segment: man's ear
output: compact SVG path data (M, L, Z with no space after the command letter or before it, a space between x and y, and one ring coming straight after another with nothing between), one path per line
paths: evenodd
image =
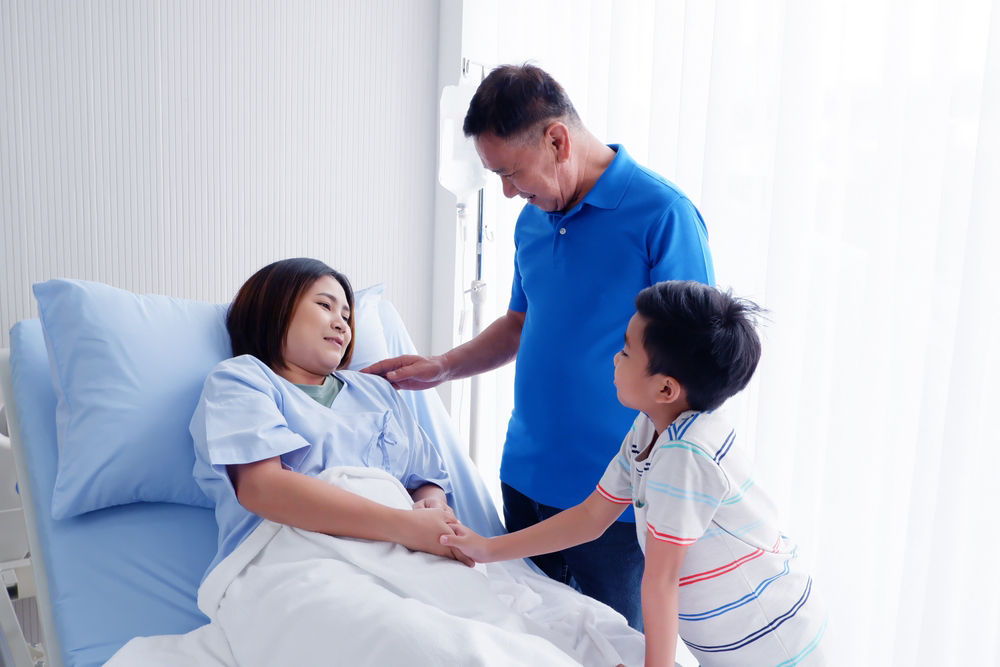
M686 400L686 393L682 385L672 376L660 375L660 386L657 398L657 403L671 404L681 400Z
M568 128L565 124L560 121L554 121L545 128L544 136L545 146L553 148L557 162L566 162L569 158L571 147L571 140Z

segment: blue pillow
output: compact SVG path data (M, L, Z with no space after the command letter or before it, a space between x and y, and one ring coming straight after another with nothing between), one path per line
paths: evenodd
M53 518L61 519L110 506L140 501L167 502L212 507L192 477L194 454L188 424L207 374L220 361L232 355L224 320L226 306L153 295L138 295L99 283L56 279L34 285L57 398L56 420L59 455L52 505Z
M224 320L227 306L155 295L139 295L100 283L55 278L33 286L46 343L57 401L56 421L59 455L51 513L56 520L111 506L141 501L166 502L206 507L212 506L193 479L194 449L188 426L208 372L220 361L232 355ZM376 305L383 286L378 285L356 294L356 330L370 332L356 342L356 368L385 356L386 347Z

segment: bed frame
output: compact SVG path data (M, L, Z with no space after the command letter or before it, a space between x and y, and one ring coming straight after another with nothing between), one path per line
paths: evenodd
M212 509L165 503L137 503L109 508L62 520L52 519L51 496L56 474L57 452L55 416L56 403L40 321L26 319L11 328L11 348L0 353L0 381L6 406L27 531L47 664L53 667L79 667L102 664L130 638L143 635L184 633L208 622L196 606L196 589L217 548L217 529ZM403 397L428 435L440 444L453 478L459 518L481 533L498 534L503 528L486 487L468 456L436 392L402 392ZM381 300L379 310L390 355L414 352L414 346L392 304ZM16 667L32 667L31 658L24 645L11 647Z

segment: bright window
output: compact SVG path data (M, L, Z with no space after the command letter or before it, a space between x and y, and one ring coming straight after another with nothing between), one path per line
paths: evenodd
M623 143L636 159L678 184L702 211L708 225L719 283L770 308L764 359L752 386L729 406L770 494L784 512L788 532L802 545L831 611L830 637L844 650L840 664L900 665L997 664L1000 576L992 561L998 546L990 487L1000 463L1000 440L989 417L1000 404L1000 355L995 341L1000 324L1000 224L1000 6L988 0L931 1L825 0L804 3L759 0L750 2L541 2L465 3L466 57L489 64L533 60L563 83L586 125L603 140ZM521 202L503 202L495 183L485 201L492 237L485 263L489 294L486 323L505 309L509 294L512 226ZM487 382L484 469L496 464L510 406L510 367Z

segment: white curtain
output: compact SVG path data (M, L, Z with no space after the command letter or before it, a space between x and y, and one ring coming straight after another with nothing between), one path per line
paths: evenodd
M604 141L623 143L635 158L675 182L700 207L708 225L719 283L768 307L770 320L762 329L765 352L755 381L728 406L755 458L760 480L783 511L788 533L800 543L831 610L830 641L838 644L843 665L1000 665L1000 575L993 562L1000 549L995 507L1000 441L990 416L1000 410L1000 6L997 0L630 1L466 2L463 41L468 57L487 65L533 60L563 83L587 126ZM520 202L505 202L494 186L485 203L492 240L484 267L494 316L504 310L509 293L512 227ZM483 466L497 459L509 413L510 368L493 376L483 437L495 443Z

